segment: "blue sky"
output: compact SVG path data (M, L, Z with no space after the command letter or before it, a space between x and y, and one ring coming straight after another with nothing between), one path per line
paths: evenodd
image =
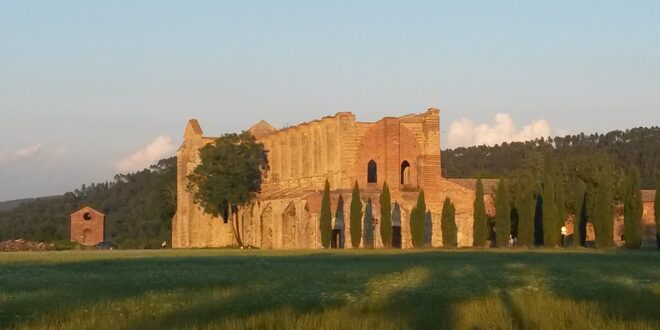
M309 120L340 111L353 111L360 120L374 120L387 115L401 115L436 106L442 110L443 146L456 146L523 138L530 135L604 131L660 124L660 1L336 1L328 2L294 1L0 1L0 6L0 200L62 193L89 182L111 179L117 171L137 169L152 159L172 153L180 141L187 118L198 118L207 135L243 130L263 118L277 127Z

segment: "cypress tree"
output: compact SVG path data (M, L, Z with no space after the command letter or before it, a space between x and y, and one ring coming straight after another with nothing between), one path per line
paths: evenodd
M543 219L543 187L541 183L537 181L537 186L535 190L535 202L534 225L534 245L539 246L544 245L543 238L544 240Z
M429 247L432 246L432 215L430 211L431 210L427 210L425 215L424 218L424 224L425 232L424 241L424 245Z
M364 231L364 248L374 248L374 241L373 220L372 205L371 198L369 198L366 205L363 225Z
M319 222L321 234L321 243L324 248L329 248L332 234L332 218L330 200L330 186L328 181L326 180L323 194L322 198L320 220Z
M643 205L640 184L640 176L638 168L631 168L626 175L624 198L624 237L626 247L630 249L637 249L641 246L642 226Z
M389 188L386 181L385 182L379 199L381 216L380 227L381 238L382 242L385 247L390 247L392 238L391 203L390 193Z
M576 191L574 205L574 215L573 228L574 228L573 235L573 246L584 246L586 238L586 223L587 219L586 214L586 185L582 180L578 180L576 187Z
M596 203L593 218L596 240L596 246L599 248L605 248L613 246L613 185L611 176L608 170L603 170L599 175L599 179L596 196Z
M533 182L529 179L525 179L522 184L521 190L516 199L516 207L518 211L519 218L518 223L518 243L520 246L531 247L534 243L534 222L536 205L536 201Z
M499 181L495 199L495 206L496 210L495 221L496 247L506 247L508 246L511 230L511 225L510 221L511 211L508 194L508 188L505 179L501 178Z
M454 234L451 238L451 242L453 243L453 246L458 246L457 234L458 230L456 222L456 216L455 218L456 213L456 209L454 204L453 201L450 205L449 220L450 228L451 230L453 226L453 230Z
M401 213L400 208L398 202L395 201L392 213L392 223L393 231L391 245L394 248L401 248ZM394 227L398 227L396 231L394 231Z
M555 185L550 175L546 175L543 186L543 194L542 198L543 202L542 212L543 216L543 238L545 247L556 247L558 244L558 239L559 234L557 230L558 219L555 192Z
M344 237L345 232L344 217L345 219L344 212L344 203L342 195L340 194L337 205L335 216L335 224L334 229L341 230L338 245L339 249L344 247L344 242L345 238Z
M488 222L484 200L484 190L482 180L478 178L476 185L476 191L474 203L473 218L473 247L483 247L485 243L488 238L489 231L488 226Z
M359 248L361 240L362 234L361 221L362 223L362 203L360 197L360 192L359 185L356 179L354 187L352 191L352 195L350 209L350 227L351 241L353 248Z
M411 213L410 223L412 243L414 247L422 247L424 244L425 231L424 224L424 218L426 213L426 209L424 191L420 190L417 201L416 205L413 209Z
M441 223L441 227L443 243L443 247L450 248L456 247L457 243L457 227L455 221L455 208L453 204L447 196L443 204Z
M556 181L555 192L556 195L555 198L557 210L557 226L555 231L559 238L561 238L561 228L565 226L566 216L565 200L564 187L561 179ZM562 243L560 239L557 241L561 244Z

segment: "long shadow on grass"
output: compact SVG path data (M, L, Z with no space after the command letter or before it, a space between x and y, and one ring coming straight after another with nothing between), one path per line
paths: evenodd
M542 265L552 292L558 296L571 299L575 301L596 303L604 314L626 321L639 320L660 322L660 294L651 286L660 284L660 254L646 251L632 252L628 251L611 254L577 254L571 258L576 262L570 263L555 262L550 265Z
M0 292L9 297L0 303L0 327L17 325L23 320L27 320L50 313L65 316L73 311L90 308L93 304L139 297L147 293L177 292L192 293L211 290L259 287L258 291L248 290L225 301L211 301L207 304L190 306L159 320L149 320L149 326L154 327L159 323L166 327L176 325L177 319L202 324L227 317L241 317L287 306L303 313L341 304L340 293L348 292L358 296L365 294L365 285L371 277L392 272L405 270L410 261L403 255L394 256L394 260L385 256L355 255L325 255L316 256L310 255L288 256L239 256L159 258L107 260L75 262L45 265L31 264L13 264L3 267L6 271L0 273ZM321 293L325 298L319 299Z
M145 295L174 292L182 295L211 291L231 290L234 294L210 296L156 318L136 319L135 328L145 328L187 326L202 326L225 319L243 319L251 315L289 308L300 314L342 307L355 302L341 298L346 296L365 297L371 295L369 282L389 275L403 273L417 267L428 271L429 275L420 285L402 288L373 306L362 306L356 313L373 313L394 320L402 320L412 328L450 328L454 327L453 310L458 302L497 291L504 292L525 284L519 273L530 267L541 270L546 276L553 293L567 298L594 302L608 314L630 320L658 320L652 310L659 305L658 295L639 287L619 283L617 278L632 275L636 280L657 282L658 258L648 254L594 254L458 252L421 252L397 254L306 254L287 256L273 256L161 257L73 262L57 264L13 264L5 266L0 274L0 293L10 297L0 301L0 328L20 325L25 320L51 313L64 319L71 313L101 303L116 302ZM621 298L640 294L648 296L646 309L636 306L621 309ZM508 294L503 301L512 311L519 313ZM510 265L520 265L512 271Z

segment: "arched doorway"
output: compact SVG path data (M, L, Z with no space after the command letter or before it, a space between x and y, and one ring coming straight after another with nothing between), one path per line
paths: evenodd
M272 231L273 223L273 218L272 209L269 204L262 213L261 218L261 249L271 249L273 246L273 229Z
M391 244L393 248L400 249L402 246L401 223L401 211L398 203L395 203L391 218L392 224L392 240Z
M374 160L370 160L368 164L367 183L377 183L377 165L375 161Z
M83 231L82 244L84 245L89 244L91 237L91 230L89 229L84 229Z
M296 208L293 201L288 204L288 205L282 215L282 228L283 226L282 246L285 248L296 248L296 217Z
M410 164L408 161L404 160L401 165L401 175L400 182L402 185L406 185L411 183L410 180Z

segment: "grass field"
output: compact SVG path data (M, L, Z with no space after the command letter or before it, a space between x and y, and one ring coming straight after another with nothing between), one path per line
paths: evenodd
M660 329L660 253L656 251L529 251L385 251L381 250L329 252L320 251L192 250L74 251L0 254L0 328L128 329L199 328L290 328L383 329L393 328L524 329Z

